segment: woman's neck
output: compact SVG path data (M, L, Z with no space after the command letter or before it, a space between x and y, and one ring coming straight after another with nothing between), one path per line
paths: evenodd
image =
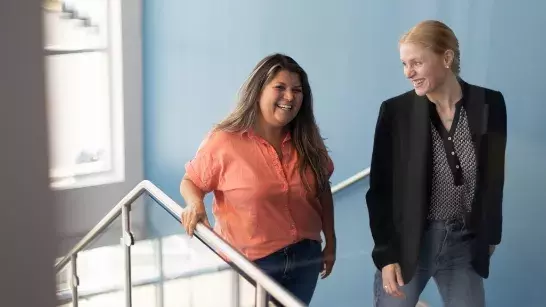
M257 124L254 129L255 133L274 146L277 146L281 144L284 138L286 131L286 129L282 127L280 128L262 125Z
M442 86L440 86L436 91L427 94L427 98L436 105L437 108L445 110L454 109L456 104L462 97L462 89L460 84L456 76L452 75L453 76L448 77Z

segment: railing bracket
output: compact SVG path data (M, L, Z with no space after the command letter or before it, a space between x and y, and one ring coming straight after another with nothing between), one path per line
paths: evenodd
M135 242L133 234L130 232L124 232L123 236L121 239L121 244L123 244L127 246L133 246Z

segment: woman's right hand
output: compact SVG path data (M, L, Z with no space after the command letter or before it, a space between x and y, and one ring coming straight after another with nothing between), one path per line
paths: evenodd
M382 273L383 289L390 295L397 298L404 298L404 294L399 287L403 287L404 283L402 276L401 269L400 265L397 263L389 264L382 268Z
M200 202L202 203L197 204L187 205L182 212L181 216L181 220L182 224L190 238L193 237L194 231L196 227L199 222L203 223L207 227L211 228L206 212L204 203Z

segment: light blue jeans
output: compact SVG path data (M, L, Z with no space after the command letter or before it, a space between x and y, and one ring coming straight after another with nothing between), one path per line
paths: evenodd
M471 248L474 238L473 234L467 229L462 221L434 221L429 223L424 234L422 246L420 251L418 268L411 281L401 288L405 295L404 299L395 298L384 292L381 272L377 271L375 275L374 286L374 307L415 307L423 290L431 277L435 280L442 298L445 307L485 307L485 297L482 277L476 273L471 264Z

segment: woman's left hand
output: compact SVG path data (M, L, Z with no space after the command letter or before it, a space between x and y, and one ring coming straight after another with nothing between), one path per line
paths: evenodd
M335 245L327 244L326 243L325 247L322 252L323 260L323 269L321 273L321 279L324 279L330 275L332 271L336 258L336 249Z

